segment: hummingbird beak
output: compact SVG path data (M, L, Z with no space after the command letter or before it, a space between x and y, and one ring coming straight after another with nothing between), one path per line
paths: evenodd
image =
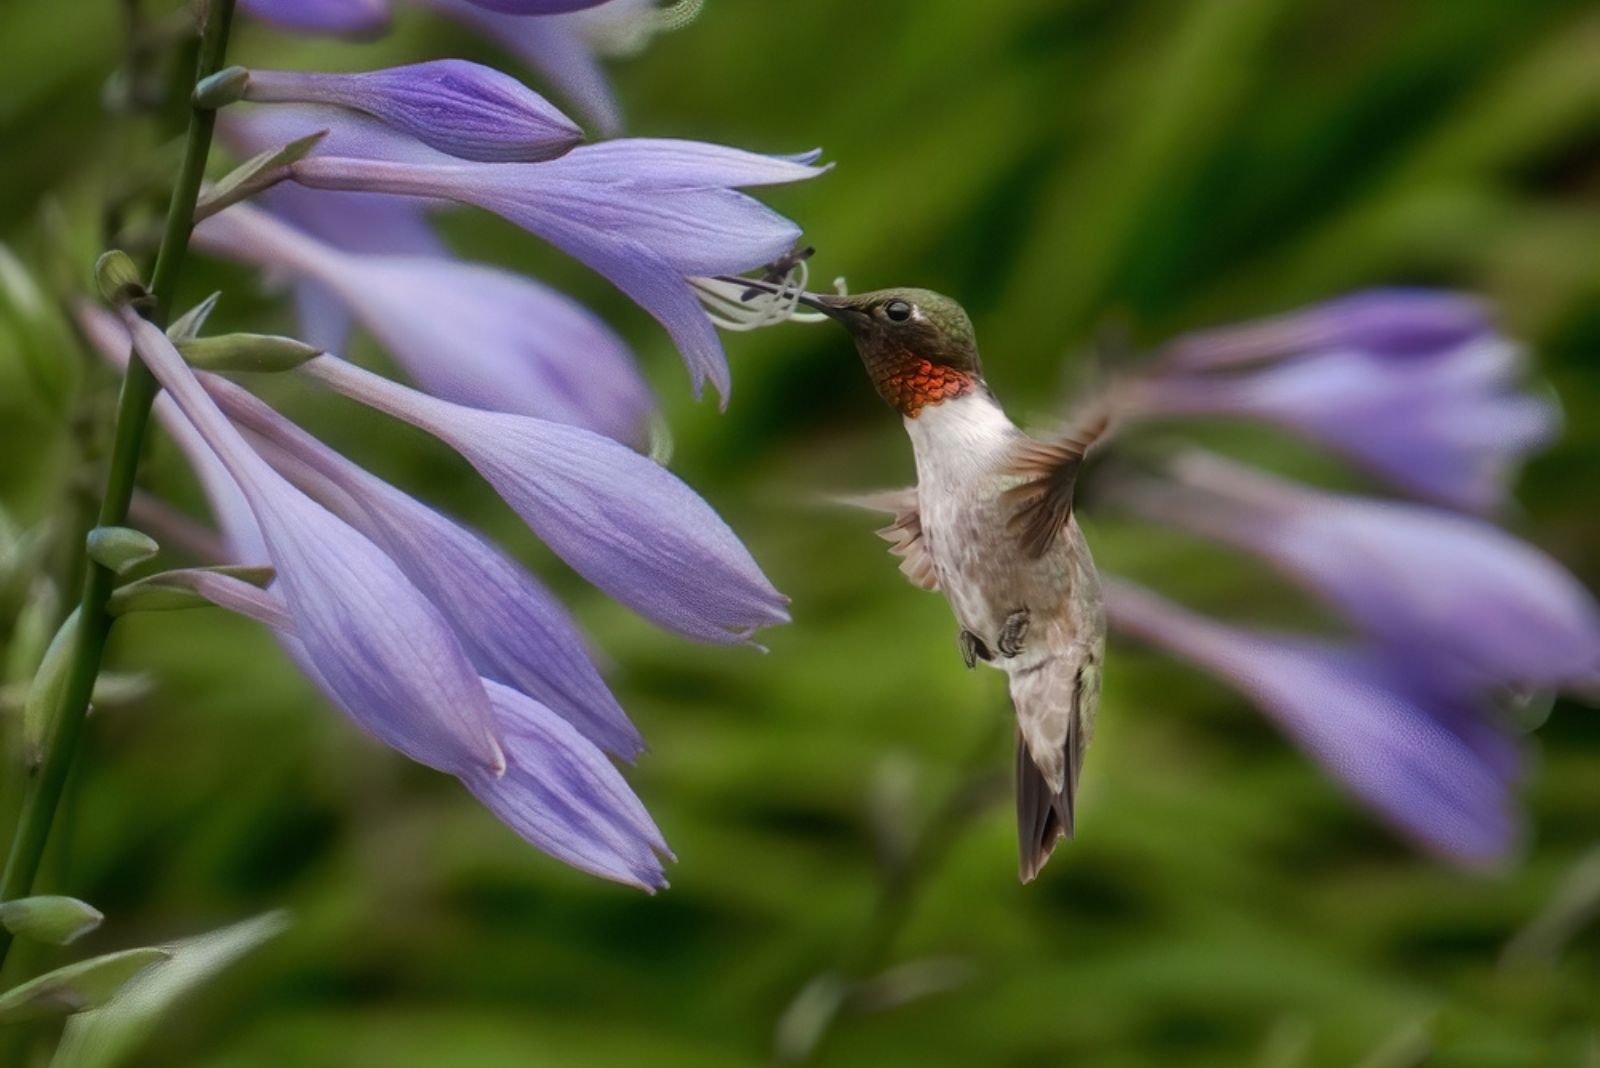
M798 303L821 312L838 321L847 325L856 317L865 314L856 306L853 298L801 292L794 297ZM754 279L730 275L716 276L717 280L743 286L745 290L742 299L748 300L752 296L763 293L776 295L786 291L780 284L764 279Z

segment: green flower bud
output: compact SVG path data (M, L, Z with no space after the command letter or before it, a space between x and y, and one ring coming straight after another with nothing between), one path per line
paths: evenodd
M152 965L170 958L170 951L152 947L128 950L74 963L48 973L0 994L0 1024L9 1024L51 1016L69 1015L95 1008L105 1003L132 978Z
M103 299L114 305L126 303L145 295L147 291L136 265L124 251L114 249L103 253L97 260L94 270L97 285Z
M87 535L87 553L91 560L119 575L159 553L159 543L142 532L127 527L96 527Z
M55 945L66 945L99 926L104 915L83 901L65 896L35 896L0 903L0 925L16 935Z
M242 66L234 65L217 72L201 80L196 86L191 96L194 108L205 110L214 110L243 99L251 73Z
M291 370L322 353L320 349L297 340L281 336L237 333L180 341L176 347L190 365L203 370L225 372L279 372Z

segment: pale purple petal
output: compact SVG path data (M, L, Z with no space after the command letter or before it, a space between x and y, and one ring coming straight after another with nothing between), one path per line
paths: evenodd
M1453 349L1495 331L1486 303L1475 297L1447 290L1392 288L1359 292L1279 316L1182 335L1163 349L1162 358L1189 369L1214 369L1329 349L1354 349L1395 357L1422 355Z
M496 774L503 764L489 701L474 669L445 620L379 548L275 474L248 446L213 403L160 329L129 312L123 317L141 357L234 478L254 513L277 573L274 589L283 597L318 675L363 728L418 762L459 775L481 766Z
M773 588L735 534L695 492L654 461L591 431L533 418L462 407L407 389L333 357L321 356L303 365L300 371L357 400L423 428L461 453L552 550L579 573L623 604L665 627L711 643L745 641L756 628L786 621L785 599Z
M601 5L609 0L467 0L480 7L511 15L535 15L544 16L561 14Z
M390 6L387 0L240 0L242 7L257 18L285 29L306 33L367 36L386 29L390 19Z
M279 470L388 553L412 582L448 619L480 674L519 689L553 708L594 743L630 761L643 750L643 741L598 674L572 621L559 603L531 574L484 538L350 462L238 386L214 376L205 376L205 385L231 419L264 440L266 458Z
M1423 506L1324 493L1275 479L1217 458L1195 454L1177 463L1178 484L1158 483L1134 497L1136 508L1149 518L1174 523L1261 555L1338 607L1354 622L1421 663L1430 663L1450 677L1520 689L1544 687L1591 689L1600 684L1600 607L1576 579L1546 554L1481 520Z
M446 59L365 72L331 73L251 70L245 91L247 100L266 103L306 103L332 105L366 113L438 150L460 158L487 162L542 161L562 155L583 140L582 130L545 99L510 76L482 65L462 60Z
M562 96L604 137L616 137L622 130L622 111L605 72L579 26L568 19L556 17L522 17L488 9L466 0L422 0L426 5L499 43L503 48L535 71Z
M1521 354L1509 345L1494 340L1474 342L1456 349L1401 359L1361 350L1329 350L1236 375L1156 375L1140 381L1126 395L1126 415L1223 415L1258 419L1300 434L1340 453L1410 493L1448 506L1483 512L1500 506L1522 457L1547 443L1556 431L1557 414L1549 403L1513 388Z
M582 147L551 163L488 166L466 163L442 165L316 156L294 165L295 179L315 187L452 198L491 210L536 233L613 281L661 321L678 341L698 387L710 377L726 395L726 362L714 331L706 325L684 277L741 272L762 266L790 250L800 234L796 225L730 186L800 179L823 172L807 162L666 141L644 141Z
M485 681L499 722L508 765L506 774L498 779L477 772L463 777L464 784L496 816L537 848L584 871L652 891L666 886L659 852L670 856L657 828L619 773L591 743L537 701L509 688Z
M1108 620L1114 628L1197 664L1238 688L1380 815L1413 840L1471 867L1490 867L1507 859L1520 838L1520 825L1507 777L1515 762L1515 746L1486 725L1475 705L1459 696L1445 697L1411 685L1401 672L1365 652L1247 634L1195 615L1134 586L1113 579L1105 584Z
M568 298L533 281L496 268L420 257L351 255L328 247L246 205L237 205L200 224L194 238L197 247L314 282L353 311L421 387L435 395L472 406L519 413L584 426L635 446L643 442L655 403L624 342L598 318Z

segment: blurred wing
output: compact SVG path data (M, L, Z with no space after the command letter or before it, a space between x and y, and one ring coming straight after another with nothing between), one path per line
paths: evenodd
M1047 442L1025 437L1014 451L1006 473L1023 477L1027 481L1005 492L1001 500L1016 509L1008 523L1008 530L1017 537L1025 553L1037 560L1049 551L1071 514L1075 484L1087 451L1108 429L1110 422L1109 410L1102 405L1095 408L1069 431L1055 440Z
M841 502L871 511L884 512L894 516L894 521L874 532L890 544L890 553L903 558L899 569L915 585L927 591L938 591L939 583L920 518L916 486L850 497L840 498Z

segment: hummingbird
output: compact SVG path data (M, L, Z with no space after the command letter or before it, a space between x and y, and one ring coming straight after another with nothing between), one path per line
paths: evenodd
M1106 415L1093 414L1054 440L1036 439L1014 425L985 381L972 321L958 301L925 289L895 288L849 296L801 293L797 300L835 320L850 332L875 391L901 415L915 455L916 485L859 498L855 502L895 517L879 533L902 560L900 569L916 586L944 594L958 625L958 647L969 670L980 662L1005 672L1015 713L1015 788L1021 881L1032 882L1061 838L1074 835L1076 793L1099 702L1106 627L1098 573L1072 510L1074 487L1087 450L1106 428Z

